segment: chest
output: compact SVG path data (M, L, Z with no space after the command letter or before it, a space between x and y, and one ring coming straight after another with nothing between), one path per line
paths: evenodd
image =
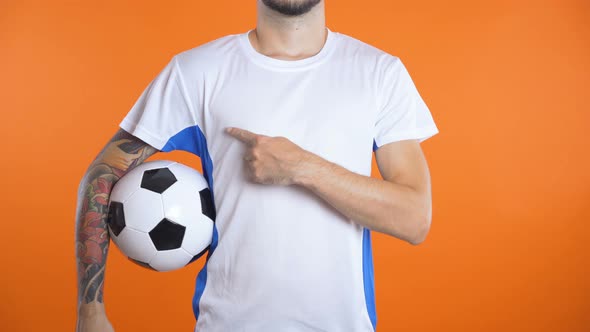
M225 127L231 126L270 136L284 136L303 148L327 159L356 170L365 169L368 157L370 164L376 109L373 90L363 79L342 75L337 72L323 72L277 73L273 72L253 73L246 71L223 80L223 84L218 84L216 89L212 89L204 105L204 116L207 135L217 142L211 143L215 150L227 150L227 135L219 136Z

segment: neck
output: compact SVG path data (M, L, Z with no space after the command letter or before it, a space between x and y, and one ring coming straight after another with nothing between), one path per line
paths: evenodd
M325 22L325 16L324 1L320 2L309 12L300 16L294 17L285 16L270 9L260 1L258 1L257 27L250 33L249 38L252 45L258 52L271 57L283 60L297 60L306 58L317 54L323 47L327 37L327 32Z

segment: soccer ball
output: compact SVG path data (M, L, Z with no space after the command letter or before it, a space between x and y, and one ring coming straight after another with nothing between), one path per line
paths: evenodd
M204 177L197 171L179 162L160 160L143 163L131 170L116 182L110 194L109 210L107 222L109 234L120 251L132 261L144 267L158 271L169 271L181 268L201 257L210 248L215 218L215 211L211 193Z

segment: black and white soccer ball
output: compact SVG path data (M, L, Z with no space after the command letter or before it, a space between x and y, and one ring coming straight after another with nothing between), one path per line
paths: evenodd
M202 174L190 167L174 161L158 160L143 163L131 170L116 182L110 194L109 211L107 222L110 236L120 251L132 261L144 267L159 271L169 271L181 268L201 257L209 248L211 243L215 218L215 209L210 190L206 181Z

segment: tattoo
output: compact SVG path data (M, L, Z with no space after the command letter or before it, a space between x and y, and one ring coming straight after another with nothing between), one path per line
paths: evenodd
M78 271L78 304L84 304L94 301L103 302L104 273L110 238L107 227L108 203L111 190L114 184L125 174L157 151L157 150L123 130L119 130L108 143L89 167L79 187L76 223L76 251Z

